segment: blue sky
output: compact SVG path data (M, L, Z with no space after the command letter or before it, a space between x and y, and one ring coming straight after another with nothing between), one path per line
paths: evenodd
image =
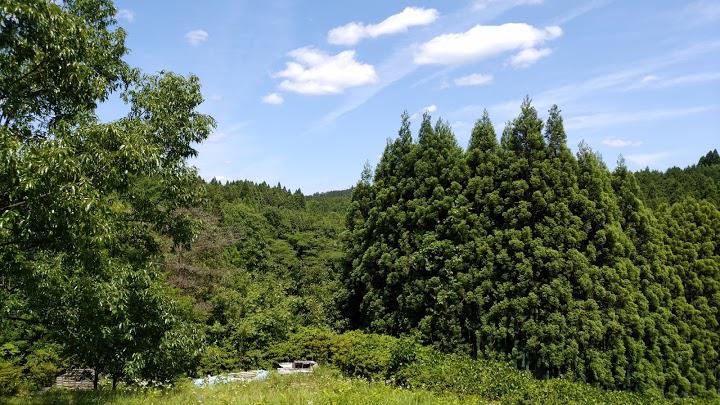
M199 156L193 160L203 178L248 179L302 189L306 193L346 188L356 183L365 160L375 164L388 138L395 136L403 109L418 118L425 109L451 123L460 144L466 146L473 123L486 107L498 130L518 112L521 99L528 94L543 115L554 102L562 108L571 147L583 141L602 154L610 167L622 153L631 168L685 166L694 163L702 153L720 146L720 1L528 0L404 1L237 0L157 2L153 1L117 0L119 23L128 31L129 62L147 72L167 70L200 76L206 101L200 109L216 117L218 130L206 143L198 146ZM123 113L123 106L114 100L101 107L101 115L108 120Z

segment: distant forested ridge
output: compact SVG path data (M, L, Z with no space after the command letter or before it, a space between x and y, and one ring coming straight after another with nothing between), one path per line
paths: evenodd
M568 148L560 110L552 106L544 123L527 99L518 116L505 127L499 141L487 112L475 125L467 151L458 145L449 125L439 119L433 126L428 115L424 116L415 142L410 132L410 118L404 114L398 136L389 142L374 172L367 167L355 189L347 217L346 262L342 278L349 291L343 307L353 327L393 335L415 335L443 350L511 361L519 368L533 371L539 377L567 376L609 388L664 392L671 395L704 395L717 392L720 373L720 210L712 202L713 194L699 193L703 184L717 187L715 152L681 174L694 181L679 190L660 187L657 196L644 195L654 186L649 182L642 187L621 160L612 173L593 150L583 144L574 156ZM674 181L672 175L658 175L658 183ZM657 210L651 210L642 198L647 198Z
M645 169L635 173L637 179L641 189L641 196L648 206L655 208L664 203L675 203L689 196L698 199L702 199L713 202L716 206L720 206L720 153L715 149L700 158L697 164L683 169L674 167L662 172L655 170Z
M248 181L234 181L221 184L214 180L205 185L204 202L194 208L191 215L199 225L195 243L187 249L176 249L167 256L163 266L169 275L169 281L194 300L199 330L204 331L206 346L199 359L198 370L200 375L228 370L257 368L273 357L269 347L287 339L290 334L305 326L340 328L346 324L336 304L343 290L339 280L342 252L340 235L343 231L343 220L350 197L348 193L307 197L298 190L292 192L279 185L258 184Z

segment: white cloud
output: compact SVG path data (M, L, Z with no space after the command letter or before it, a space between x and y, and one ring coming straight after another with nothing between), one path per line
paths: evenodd
M481 60L495 56L505 52L533 48L547 41L555 39L562 35L562 29L558 26L551 26L540 29L524 23L509 23L500 25L476 25L464 33L452 33L440 35L421 45L414 58L416 64L457 64Z
M212 101L221 101L223 99L222 95L217 94L213 94L208 98Z
M431 114L435 113L438 109L438 108L434 103L423 108L419 111L415 113L410 116L410 119L413 120L417 119L426 113Z
M405 32L409 27L427 25L433 22L438 18L438 10L413 7L407 7L400 12L389 17L377 24L370 24L366 25L358 22L352 22L342 26L334 28L328 33L327 39L329 43L340 45L354 45L364 38L375 38L384 35Z
M185 38L188 43L193 46L197 46L207 41L209 36L207 32L201 29L197 29L199 30L194 30L190 31L185 34Z
M642 145L642 141L634 141L617 138L606 138L602 140L602 144L611 147L619 148L623 147L634 146L638 146Z
M408 64L407 61L413 59L416 50L414 46L410 47L404 46L395 49L383 60L377 64L378 75L380 79L378 83L353 90L348 97L332 110L323 116L310 131L329 125L339 118L353 111L378 94L388 86L406 77L419 67L415 64ZM514 1L496 0L491 2L486 8L481 11L474 10L471 3L451 13L442 16L443 26L468 26L474 24L489 22L518 5ZM432 26L429 30L436 30L442 27Z
M276 93L270 93L262 98L262 102L268 104L274 105L278 105L283 104L284 100L284 99L280 94Z
M273 76L285 79L280 84L281 89L302 94L314 95L335 94L342 93L346 88L360 86L374 83L379 80L373 65L360 63L355 60L355 50L350 50L341 52L335 55L329 55L317 49L306 47L293 50L288 55L295 60L286 63L286 69L277 73Z
M712 110L714 106L699 106L699 107L668 109L614 112L615 113L602 113L587 115L582 115L570 117L566 121L566 128L574 130L580 129L605 127L640 122L653 121L665 119L670 119L702 113Z
M490 84L494 79L492 75L486 74L477 73L461 77L454 80L455 85L460 86L480 86Z
M509 60L509 64L516 68L525 68L530 66L535 63L539 60L545 57L550 55L552 53L551 49L547 48L538 49L534 48L528 48L524 49L515 55Z
M656 81L659 79L657 76L653 75L646 75L641 79L641 83L644 84Z
M116 18L120 20L124 20L128 22L128 23L132 23L133 22L135 17L134 12L128 9L121 9L117 11Z
M636 166L644 167L657 162L669 156L669 153L665 152L658 153L634 154L626 156L625 159Z

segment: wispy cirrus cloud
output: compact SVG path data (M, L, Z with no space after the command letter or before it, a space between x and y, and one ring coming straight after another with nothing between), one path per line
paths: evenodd
M129 23L133 22L135 18L135 15L133 11L128 9L119 9L116 14L116 18L119 20L123 20Z
M231 126L227 127L218 128L209 136L205 142L211 144L221 143L233 137L236 137L241 134L242 130L246 128L249 124L248 120L243 122L240 122Z
M407 7L399 13L392 15L381 22L376 24L365 24L358 22L352 22L345 25L334 28L328 32L327 39L329 43L339 45L354 45L366 38L375 38L381 36L399 33L407 31L410 27L427 25L432 23L438 18L439 14L436 9L432 9L413 7Z
M378 76L373 65L358 62L355 58L355 50L344 51L332 56L311 46L293 50L288 55L294 60L286 63L286 69L276 73L273 77L285 79L279 84L282 90L308 95L316 95L339 94L348 88L371 84L378 81Z
M475 0L473 3L473 9L477 11L483 11L487 9L492 6L499 4L507 4L512 6L529 5L535 5L542 4L544 0Z
M682 20L691 25L702 25L717 22L715 21L720 21L720 1L714 0L699 0L686 4L681 13L684 18Z
M717 52L720 48L720 40L711 40L681 47L652 59L634 61L626 68L609 72L545 90L533 95L533 105L540 110L545 110L553 104L564 105L575 103L601 92L622 92L644 80L648 84L660 79L651 73L667 67L687 62L699 56ZM452 112L449 116L465 118L471 118L480 116L484 109L488 109L492 116L499 122L509 119L515 114L522 100L518 98L490 105L467 105Z
M671 77L664 77L656 75L647 75L643 77L636 83L631 84L625 88L627 90L644 89L661 89L685 85L699 84L716 81L720 81L720 72L703 72Z
M188 32L185 34L185 38L186 42L192 46L198 46L203 43L207 41L210 35L204 30L200 29L196 29Z
M426 113L431 114L435 113L438 109L438 108L435 104L431 104L412 114L410 117L411 120L415 120L419 118L424 114Z
M555 25L563 25L581 16L586 14L591 11L609 4L614 0L592 0L569 11L565 14L556 19L554 22Z
M495 78L489 74L476 73L454 79L455 85L460 86L481 86L491 84Z
M625 156L625 160L630 163L637 167L645 167L650 165L655 164L670 156L670 153L666 152L658 152L656 153L652 153L632 154Z
M565 121L565 127L570 130L574 130L590 128L600 128L627 124L639 122L653 121L670 119L704 113L713 110L715 106L695 106L697 107L661 109L633 111L621 111L584 115L580 115L568 117Z
M602 144L610 147L617 148L627 147L634 146L640 146L644 142L617 138L606 138L602 140Z

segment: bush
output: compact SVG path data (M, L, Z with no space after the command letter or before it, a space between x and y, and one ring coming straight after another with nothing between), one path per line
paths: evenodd
M19 390L22 384L22 368L4 360L0 360L0 396L6 396L15 395Z
M52 345L48 345L29 354L26 359L25 370L28 382L32 384L35 388L47 387L52 385L56 376L60 374L63 364L58 348Z
M664 399L659 396L648 396L628 392L608 391L583 383L561 378L537 381L530 372L518 370L508 363L486 360L476 360L460 355L442 354L431 348L422 346L412 339L365 333L357 331L340 334L324 329L308 328L290 336L289 340L273 347L272 354L276 360L308 359L335 366L346 375L374 380L390 381L408 388L419 388L437 392L450 393L462 396L476 396L489 400L510 403L616 403L620 404L661 403Z
M419 357L416 362L403 369L400 373L401 379L406 386L413 387L421 387L436 391L448 391L464 395L476 395L493 400L498 400L519 390L524 390L533 380L532 376L527 372L520 371L505 363L482 360L474 360L458 355L447 355L428 350L424 355Z
M340 369L345 375L373 380L394 380L401 369L414 361L419 347L418 343L411 339L399 339L385 335L367 334L356 331L343 334L337 334L324 329L307 328L294 335L287 341L275 346L272 351L277 360L307 359L317 361L321 363L329 363Z
M230 351L216 345L209 345L204 348L200 357L197 375L203 376L210 374L218 374L227 370L234 370L237 366L237 360Z

